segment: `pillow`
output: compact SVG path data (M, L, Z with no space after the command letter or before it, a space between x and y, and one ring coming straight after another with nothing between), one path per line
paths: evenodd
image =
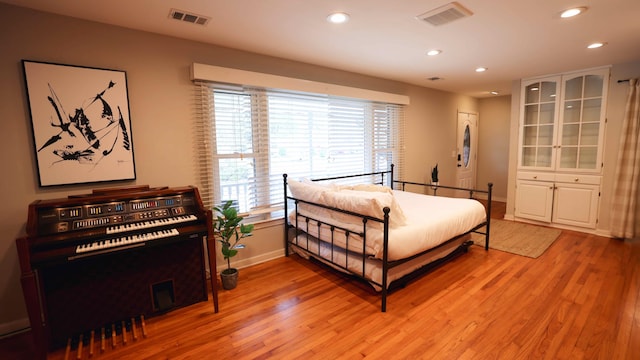
M339 191L327 192L321 193L322 201L326 205L360 214L382 219L384 216L383 207L389 207L391 211L389 221L390 227L397 227L406 225L406 218L403 212L392 193L377 191L341 190ZM349 215L333 212L331 216L338 220L345 221L345 216L349 218Z
M384 216L383 207L390 207L390 215L389 224L392 228L406 225L406 217L394 196L390 188L379 185L370 185L366 184L350 186L324 185L308 181L287 180L289 189L293 198L324 205L382 219ZM334 219L346 223L352 223L355 217L306 204L298 204L299 211L303 214L309 214L313 212L319 216L329 216ZM373 225L379 223L373 221ZM355 188L365 190L357 190Z
M320 202L322 193L326 191L331 191L328 187L310 182L306 181L302 182L294 180L286 180L292 197L302 200L316 203Z
M287 182L291 196L297 199L315 203L319 203L324 204L322 194L328 191L332 191L328 187L308 181L287 180ZM330 210L304 203L298 203L298 214L305 216L309 216L313 215L328 218ZM289 215L291 220L296 217L293 211Z
M396 227L403 226L407 224L407 219L402 208L397 200L393 194L392 190L389 188L389 196L390 202L384 205L390 207L390 227Z
M391 188L385 186L374 184L358 184L356 185L348 185L338 186L340 187L336 190L355 190L359 191L378 192L385 192L391 194L392 194L392 192Z

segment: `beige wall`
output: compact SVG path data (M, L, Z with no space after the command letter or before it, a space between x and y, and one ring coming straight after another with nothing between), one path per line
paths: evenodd
M511 117L510 111L511 101L511 96L499 96L495 97L480 99L479 134L478 164L477 183L479 188L490 182L494 183L493 194L493 198L500 201L506 201L507 197L508 162L510 138L509 128Z
M153 186L170 186L197 185L195 147L192 125L193 99L188 67L194 62L250 70L407 95L412 99L407 111L407 164L406 178L410 180L424 180L435 162L440 164L443 182L454 180L455 162L450 155L455 146L456 111L478 112L478 100L468 97L350 73L193 42L37 12L0 3L0 115L0 132L3 138L0 148L3 154L2 198L3 204L0 211L0 336L28 326L20 285L20 273L14 239L24 232L28 204L34 200L64 197L70 194L85 193L94 188L118 185L145 184ZM22 59L123 70L127 73L137 181L127 183L82 185L47 188L38 188L28 108L21 64ZM247 241L248 246L235 261L239 264L248 264L283 255L282 230L280 226L257 229L254 237Z
M406 146L406 164L404 176L405 180L417 182L429 182L431 169L437 162L441 184L455 184L456 158L451 155L456 149L457 123L457 111L478 112L478 100L473 98L426 88L410 87L408 94L411 99L411 103L406 112L407 126L405 130Z

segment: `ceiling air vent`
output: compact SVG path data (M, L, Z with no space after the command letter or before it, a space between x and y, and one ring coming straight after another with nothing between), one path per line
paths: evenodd
M438 26L446 24L461 18L467 17L473 15L471 11L467 9L457 2L453 2L440 7L417 16L417 18L435 26Z
M169 17L173 19L190 23L201 25L206 25L210 19L210 18L200 15L198 15L179 10L175 9L171 9L170 12Z

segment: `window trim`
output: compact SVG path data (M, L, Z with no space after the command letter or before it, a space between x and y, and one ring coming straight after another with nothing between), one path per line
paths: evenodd
M256 72L203 64L197 63L193 63L191 67L191 81L201 81L225 83L230 84L240 84L244 86L253 86L263 88L281 89L329 95L402 105L410 105L410 97L406 95L371 90L315 81Z

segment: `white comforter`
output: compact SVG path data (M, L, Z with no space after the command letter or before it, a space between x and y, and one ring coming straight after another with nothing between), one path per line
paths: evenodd
M405 258L436 246L455 236L465 233L486 220L486 214L484 206L477 200L425 195L400 191L394 191L394 195L404 212L407 220L405 226L396 227L389 230L389 260L395 260Z
M484 206L476 200L433 196L394 190L392 195L406 217L403 225L389 228L388 260L392 261L406 258L437 246L456 236L467 232L479 224L485 221L486 217ZM361 232L363 227L360 219L350 222L345 216L333 217L326 211L316 209L305 213L323 222L344 227L353 231ZM367 226L366 244L365 248L368 255L381 259L383 255L383 233L380 225ZM311 222L307 230L303 217L299 216L298 221L299 227L307 231L311 235L328 242L332 241L331 231L328 226L322 225L319 235L315 223ZM363 246L361 236L350 234L348 240L348 248L361 254ZM346 248L347 243L344 231L335 230L333 234L333 241L335 246ZM291 213L289 218L295 226L295 214Z

